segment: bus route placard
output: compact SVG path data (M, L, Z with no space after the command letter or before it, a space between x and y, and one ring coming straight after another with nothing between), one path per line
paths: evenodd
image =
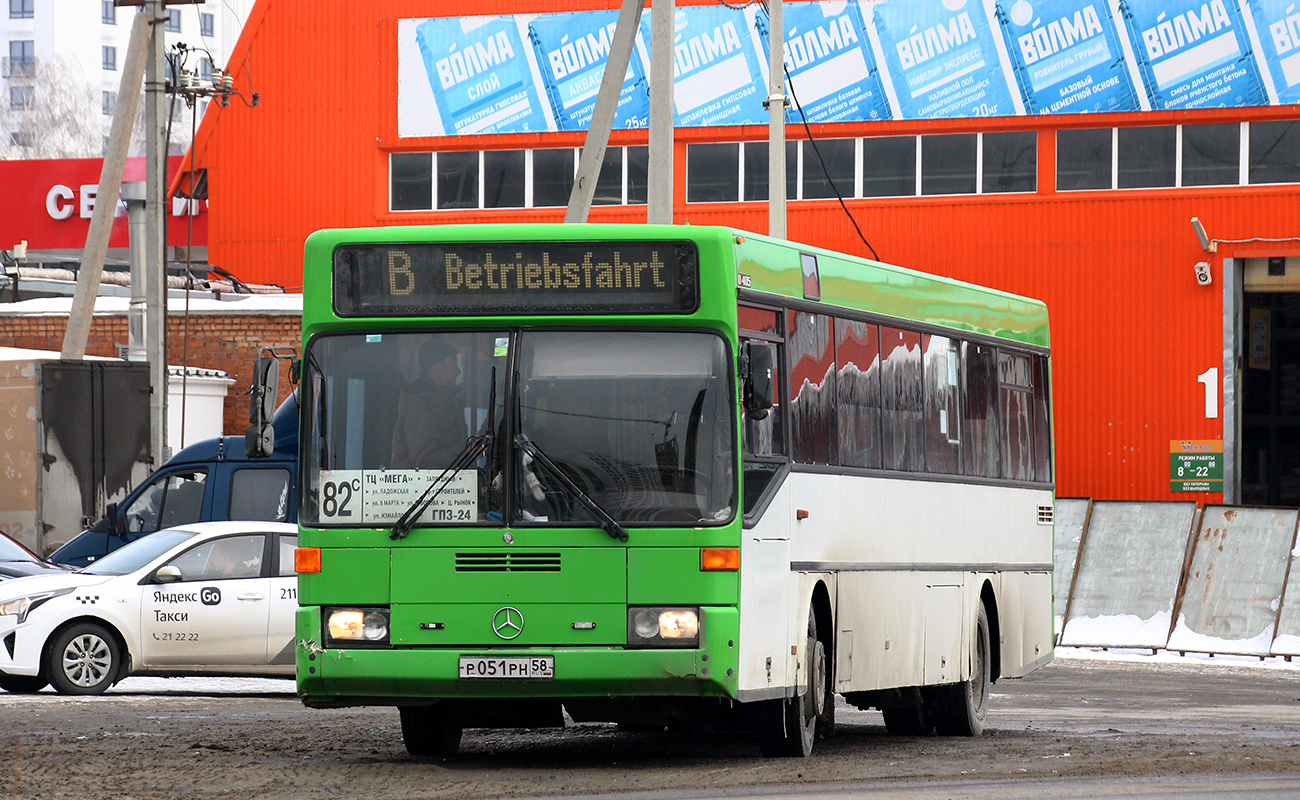
M522 314L692 313L698 306L698 250L692 242L507 242L503 243L421 243L340 245L334 252L334 307L339 316L376 316Z

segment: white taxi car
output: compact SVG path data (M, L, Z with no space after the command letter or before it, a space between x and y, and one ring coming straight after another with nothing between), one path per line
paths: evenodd
M98 694L128 675L293 676L294 618L298 603L293 557L297 542L297 526L283 523L231 521L189 524L157 532L122 547L80 571L18 578L0 583L0 687L11 692L36 692L49 683L62 694Z

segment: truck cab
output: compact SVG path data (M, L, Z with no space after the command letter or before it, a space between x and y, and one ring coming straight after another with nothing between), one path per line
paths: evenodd
M275 447L269 458L249 458L245 453L244 436L223 436L199 442L182 449L120 503L110 504L104 517L53 552L47 560L79 569L123 545L166 527L202 521L249 520L296 522L298 509L297 461L298 449L298 404L295 392L278 407L271 423L275 434Z

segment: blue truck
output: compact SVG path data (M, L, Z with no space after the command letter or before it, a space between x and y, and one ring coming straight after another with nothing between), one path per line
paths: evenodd
M198 442L179 451L121 502L109 504L105 516L52 553L47 559L55 563L80 568L132 541L160 529L196 521L235 520L297 521L298 505L297 464L298 452L298 403L295 391L276 409L270 425L274 433L274 447L266 458L247 456L244 436L223 436Z

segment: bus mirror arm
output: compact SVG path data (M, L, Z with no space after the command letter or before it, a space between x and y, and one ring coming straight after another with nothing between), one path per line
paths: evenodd
M765 419L773 405L774 374L774 352L771 346L763 343L751 341L744 344L741 355L740 368L742 383L742 404L748 418L756 420Z
M565 488L597 517L603 530L611 537L623 542L628 541L628 533L609 513L559 469L555 462L524 434L520 433L515 436L515 444L535 460L547 468Z

